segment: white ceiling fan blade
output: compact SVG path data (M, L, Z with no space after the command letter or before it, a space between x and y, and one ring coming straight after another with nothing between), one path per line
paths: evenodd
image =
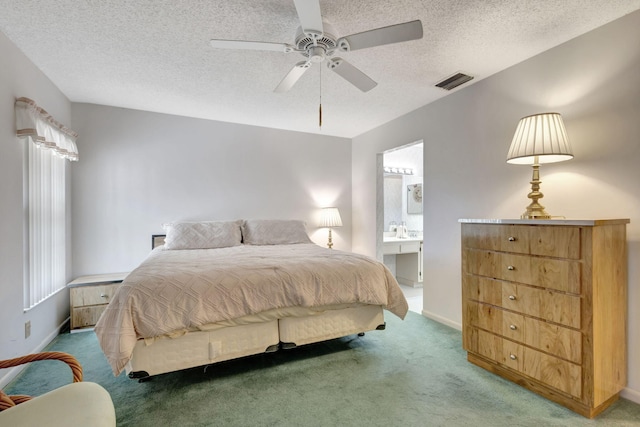
M319 38L323 33L323 25L320 7L319 0L294 0L294 2L301 25L303 32L308 35L315 38L315 37Z
M293 86L300 78L310 66L312 62L306 61L301 61L295 65L283 79L275 89L274 92L279 93L285 92L291 89Z
M294 50L293 46L287 44L279 43L235 40L226 40L212 39L210 43L213 48L229 49L255 50L283 52L288 53Z
M420 20L416 20L408 22L371 30L340 38L337 42L338 48L342 51L350 51L372 47L388 44L420 39L423 35L423 28Z
M377 86L377 83L361 71L348 62L341 58L334 58L329 60L327 66L339 75L362 91L367 92Z

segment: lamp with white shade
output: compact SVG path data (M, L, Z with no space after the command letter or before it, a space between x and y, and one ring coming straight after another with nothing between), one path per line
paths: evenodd
M332 228L342 226L342 222L338 208L332 207L326 207L328 208L323 208L321 212L320 227L324 227L329 229L328 234L328 241L327 245L331 250L333 245L332 238Z
M540 191L539 166L543 163L550 163L564 161L573 158L572 150L568 140L566 130L561 115L557 113L543 113L524 117L519 122L507 156L507 163L533 165L533 174L531 182L532 189L528 196L531 201L521 219L550 219L551 215L546 212L544 207L537 201L544 196Z

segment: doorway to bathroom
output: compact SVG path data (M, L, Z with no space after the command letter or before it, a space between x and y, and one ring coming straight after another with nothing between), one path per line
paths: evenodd
M382 253L382 260L397 279L409 303L410 310L421 314L423 305L423 266L423 199L422 195L423 173L423 141L419 141L383 152L380 170L382 179L377 180L381 186L378 193L383 202L378 214L382 216L378 222L382 229L378 243L378 253Z

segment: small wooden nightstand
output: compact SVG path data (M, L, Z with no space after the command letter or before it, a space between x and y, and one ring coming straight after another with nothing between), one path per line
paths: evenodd
M81 330L91 330L95 325L117 289L128 273L114 273L112 274L105 274L85 276L80 277L74 280L67 285L70 289L70 302L71 332L77 332Z

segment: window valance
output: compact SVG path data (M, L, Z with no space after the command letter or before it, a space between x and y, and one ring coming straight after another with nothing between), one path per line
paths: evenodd
M35 144L43 148L50 149L56 154L71 161L77 161L79 157L77 147L75 142L78 135L73 131L55 120L52 116L39 106L32 99L22 97L17 99L15 104L16 120L16 135L21 138L28 138Z

